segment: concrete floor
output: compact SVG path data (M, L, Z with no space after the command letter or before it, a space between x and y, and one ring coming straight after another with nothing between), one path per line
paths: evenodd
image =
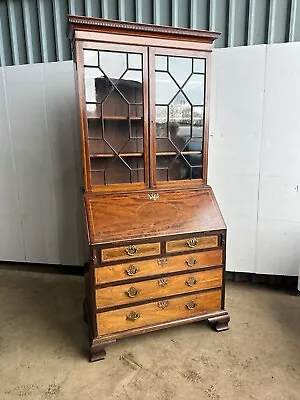
M300 297L281 291L251 284L229 282L227 286L227 307L232 319L230 332L215 333L204 323L192 324L123 340L108 348L108 355L105 361L89 363L86 356L87 346L87 329L82 319L83 277L43 273L0 270L1 325L0 330L0 400L24 398L29 399L39 399L146 400L150 399L165 400L197 400L201 399L226 400L236 399L293 400L300 399Z

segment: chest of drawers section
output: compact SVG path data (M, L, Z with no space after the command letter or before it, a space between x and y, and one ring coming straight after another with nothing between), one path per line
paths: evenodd
M94 249L94 271L93 269L95 322L97 338L99 343L182 323L197 321L214 315L224 308L224 281L223 277L225 258L225 231L204 235L187 235L178 239L170 237L160 241L148 243L131 242L123 246L100 248Z

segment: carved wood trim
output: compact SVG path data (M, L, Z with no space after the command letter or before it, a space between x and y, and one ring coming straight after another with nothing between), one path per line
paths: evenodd
M196 30L185 28L176 28L167 26L150 24L146 24L105 19L99 18L85 17L70 15L68 17L68 22L73 25L73 29L69 32L69 37L72 37L72 32L74 29L74 25L84 25L86 29L88 27L104 28L104 30L111 29L115 29L131 31L136 31L140 33L144 32L145 33L175 35L179 35L183 37L191 38L192 37L201 39L205 38L210 40L212 42L219 37L220 33L219 32L200 30Z

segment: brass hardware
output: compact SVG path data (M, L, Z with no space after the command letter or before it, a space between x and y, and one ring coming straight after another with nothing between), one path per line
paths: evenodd
M95 264L96 266L99 262L97 255L97 251L95 250L93 250L93 258L92 258L94 266Z
M193 256L191 256L186 260L186 264L190 267L191 267L197 263L196 257L195 259Z
M186 245L191 248L195 247L198 243L198 239L194 238L191 238L191 239L187 241Z
M221 234L221 245L223 246L225 243L225 234Z
M162 266L166 264L167 262L167 258L161 258L157 260L158 265Z
M154 201L158 199L159 198L159 194L157 193L152 193L148 194L149 199Z
M125 272L126 272L128 276L132 276L136 274L139 270L139 269L132 264L131 265L130 264L126 270L125 268Z
M168 278L160 278L158 281L158 285L163 287L167 285L168 283Z
M196 307L196 303L192 300L193 301L189 301L186 305L186 308L189 310L191 310L195 308Z
M197 283L197 281L195 277L192 276L190 277L186 280L186 285L190 286L191 287Z
M166 301L159 301L157 304L159 308L163 309L167 308L169 304L168 300L164 300Z
M139 247L138 249L135 245L131 245L125 249L126 254L131 256L135 254L139 251Z
M140 313L138 312L132 311L126 316L126 320L132 321L133 322L140 318Z
M125 293L128 297L132 298L136 296L139 292L139 290L134 287L130 287Z

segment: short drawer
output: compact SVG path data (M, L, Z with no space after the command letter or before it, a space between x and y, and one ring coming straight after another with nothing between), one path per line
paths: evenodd
M217 249L208 251L190 254L185 254L177 256L164 257L141 261L136 261L119 264L111 266L95 268L95 283L96 285L122 281L126 279L131 279L147 277L147 276L164 274L179 271L190 270L207 267L222 265L223 261L222 253L222 249Z
M217 247L219 246L219 240L218 235L213 235L211 236L196 236L178 240L170 241L169 240L166 244L166 252L169 253L174 252L187 251L205 249Z
M97 309L128 304L141 301L154 299L206 289L220 287L222 284L222 268L198 272L192 272L185 274L174 276L170 276L129 284L108 287L96 290L96 305Z
M160 243L147 243L145 244L134 244L126 246L104 249L102 251L102 262L105 262L126 259L131 259L139 257L154 256L160 254Z
M209 312L220 310L221 306L221 290L214 290L201 293L153 302L138 306L134 306L101 313L97 313L97 323L98 335L102 335L117 332L124 331L145 326L183 319Z

